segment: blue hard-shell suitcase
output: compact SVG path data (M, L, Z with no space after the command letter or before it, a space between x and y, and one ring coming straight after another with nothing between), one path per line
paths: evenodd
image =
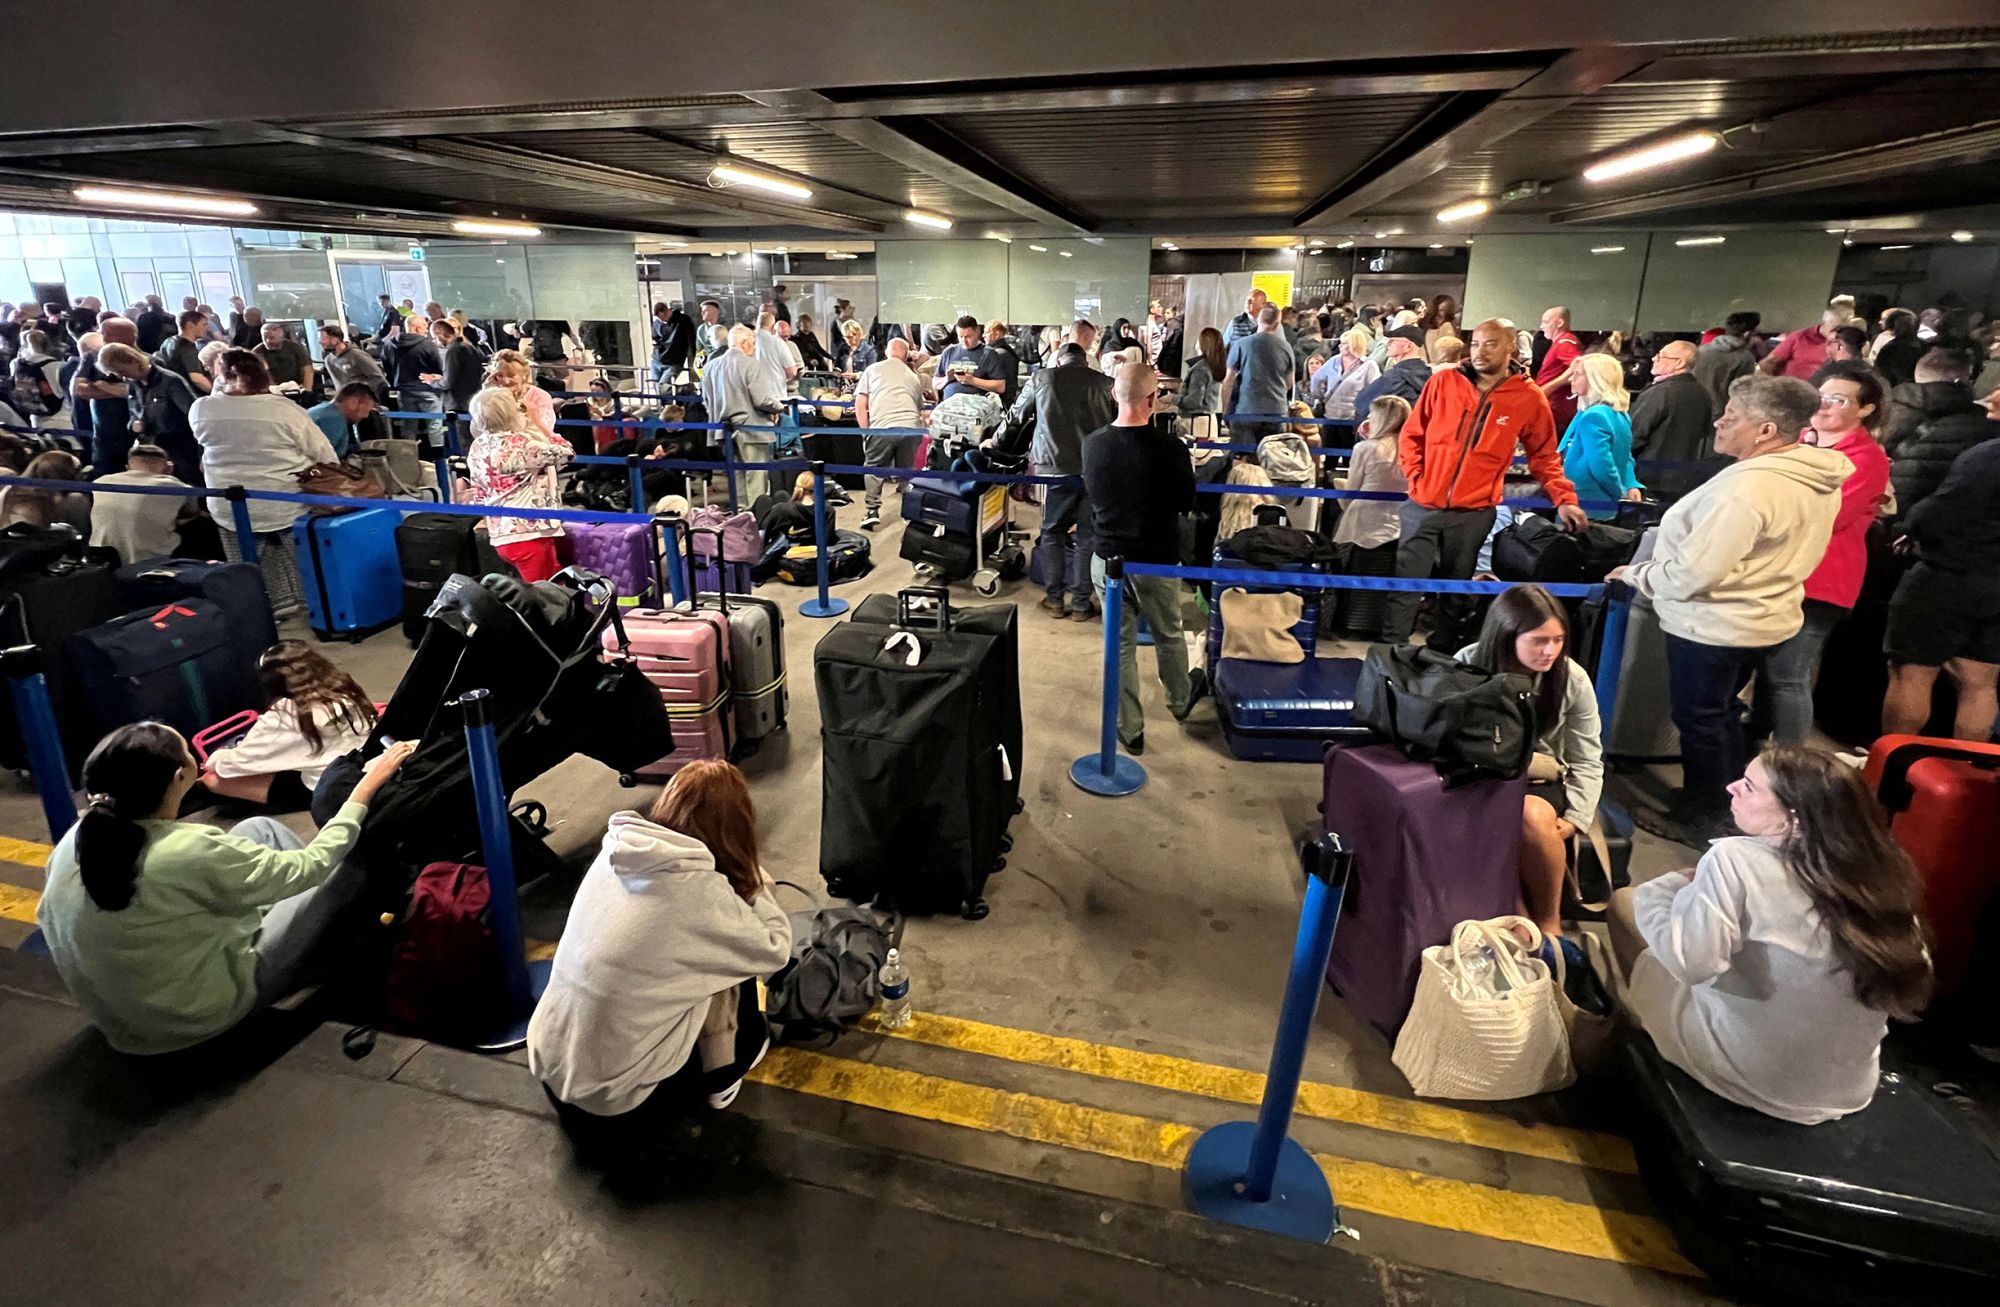
M293 528L299 575L306 600L309 624L320 638L358 639L403 618L403 576L395 533L402 516L392 509L377 509L329 516L300 518Z
M1225 740L1233 756L1243 760L1321 762L1329 742L1368 742L1372 734L1351 717L1362 660L1308 657L1298 664L1285 664L1222 658L1212 665L1212 688Z

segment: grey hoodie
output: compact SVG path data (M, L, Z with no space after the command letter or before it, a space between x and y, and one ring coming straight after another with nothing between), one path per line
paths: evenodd
M546 992L532 1016L528 1033L529 1068L561 1100L602 1116L629 1111L689 1060L713 996L753 978L772 976L790 960L791 937L788 919L769 887L747 904L716 869L713 855L702 843L626 811L614 814L599 854L581 882L556 952Z
M1801 444L1731 464L1670 508L1661 523L1651 560L1630 567L1628 581L1652 601L1665 632L1714 647L1763 648L1781 643L1801 629L1804 582L1824 557L1840 504L1839 489L1854 465L1840 452Z

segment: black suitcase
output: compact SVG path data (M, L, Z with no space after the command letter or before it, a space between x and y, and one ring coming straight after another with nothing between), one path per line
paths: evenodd
M481 519L468 515L437 513L410 513L396 527L396 543L403 579L402 630L413 646L424 637L426 614L451 576L460 574L478 577L497 572L518 577L518 572L495 552L486 533L475 529Z
M1628 1113L1642 1176L1689 1258L1720 1280L1756 1290L1756 1296L1805 1302L1993 1302L2000 1293L2000 1160L1977 1116L1944 1100L1914 1064L1886 1071L1870 1106L1851 1116L1807 1127L1783 1122L1715 1096L1662 1058L1651 1040L1641 1035L1628 1040L1623 1056L1636 1110ZM1898 1067L1893 1051L1885 1050L1885 1067Z
M160 608L178 599L201 597L212 600L236 622L256 628L261 649L276 645L278 637L260 567L246 563L222 563L163 558L129 564L117 569L116 578L123 611Z
M815 679L822 720L822 824L819 866L832 894L915 912L955 909L974 921L987 915L982 889L1001 859L1011 780L1001 737L1000 704L987 688L996 638L960 629L916 629L907 618L896 628L852 622L831 628L814 650Z
M242 710L261 710L265 703L256 672L262 648L256 633L208 598L177 599L157 610L131 613L73 636L68 647L98 735L145 719L162 721L188 736Z
M71 636L113 619L126 610L120 604L112 563L83 556L79 540L75 556L63 554L42 557L32 570L15 570L0 580L0 638L8 647L31 643L40 650L42 666L67 763L73 776L98 738L66 646ZM10 694L0 692L0 766L16 770L27 768L28 762Z
M913 484L903 492L900 503L901 516L908 522L932 528L941 528L952 534L969 540L974 530L979 501L979 495L961 495L941 490L926 488Z
M1020 791L1024 747L1018 627L1019 608L1009 604L951 609L947 590L918 587L895 594L875 594L862 599L851 614L851 623L882 626L901 626L906 608L912 620L927 628L936 628L936 611L946 609L951 629L994 639L993 651L983 666L986 691L993 696L1000 741L1008 757L1005 814L1007 819L1021 810Z

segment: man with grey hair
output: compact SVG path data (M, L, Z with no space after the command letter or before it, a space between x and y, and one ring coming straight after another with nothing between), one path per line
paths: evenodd
M1854 470L1846 455L1800 442L1820 405L1817 391L1799 378L1751 374L1733 382L1723 415L1715 421L1714 448L1733 463L1673 506L1664 517L1650 559L1613 570L1609 579L1624 581L1652 601L1665 636L1672 718L1681 735L1683 786L1664 814L1644 813L1639 823L1654 833L1697 848L1729 830L1727 786L1741 776L1749 760L1736 695L1772 652L1803 627L1804 583L1825 555L1840 504L1840 486Z
M865 431L880 428L917 430L923 426L922 407L925 395L924 382L909 365L910 345L898 336L888 342L888 357L867 367L857 382L853 403L857 425ZM914 436L863 435L863 461L866 466L908 470L914 469L918 438ZM882 490L888 478L870 475L865 478L865 514L860 525L867 531L879 527Z
M792 356L785 343L775 332L776 318L771 310L765 309L758 317L753 338L753 357L777 385L781 394L788 390L799 371L791 363ZM732 328L730 348L735 349L735 334Z
M758 358L759 333L740 323L728 331L728 348L710 361L702 376L701 393L711 421L729 424L723 436L733 442L734 459L741 462L770 462L775 450L775 432L768 430L751 431L745 427L771 425L784 407L785 387ZM753 469L739 476L740 498L745 505L770 492L772 478L767 469Z
M1632 398L1629 414L1632 428L1632 455L1660 462L1708 464L1702 468L1657 469L1648 473L1648 486L1663 498L1677 498L1707 479L1722 464L1713 461L1712 439L1715 411L1707 389L1692 370L1698 348L1687 340L1671 340L1660 347L1651 363L1652 382Z
M1085 347L1070 341L1057 351L1052 365L1036 372L1011 409L1006 431L1032 430L1031 454L1036 467L1044 474L1081 477L1085 437L1117 419L1113 380L1091 368ZM1036 550L1046 595L1039 606L1054 617L1087 621L1096 615L1089 570L1095 536L1094 521L1085 487L1077 481L1048 487Z

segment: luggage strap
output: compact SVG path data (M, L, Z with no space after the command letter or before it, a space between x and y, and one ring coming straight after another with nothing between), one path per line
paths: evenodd
M717 710L731 698L730 689L724 688L716 697L704 704L665 704L665 710L669 717L682 717L687 718L704 716Z
M786 685L787 673L781 671L771 682L754 689L737 691L734 696L740 700L755 700L764 698L775 693Z

